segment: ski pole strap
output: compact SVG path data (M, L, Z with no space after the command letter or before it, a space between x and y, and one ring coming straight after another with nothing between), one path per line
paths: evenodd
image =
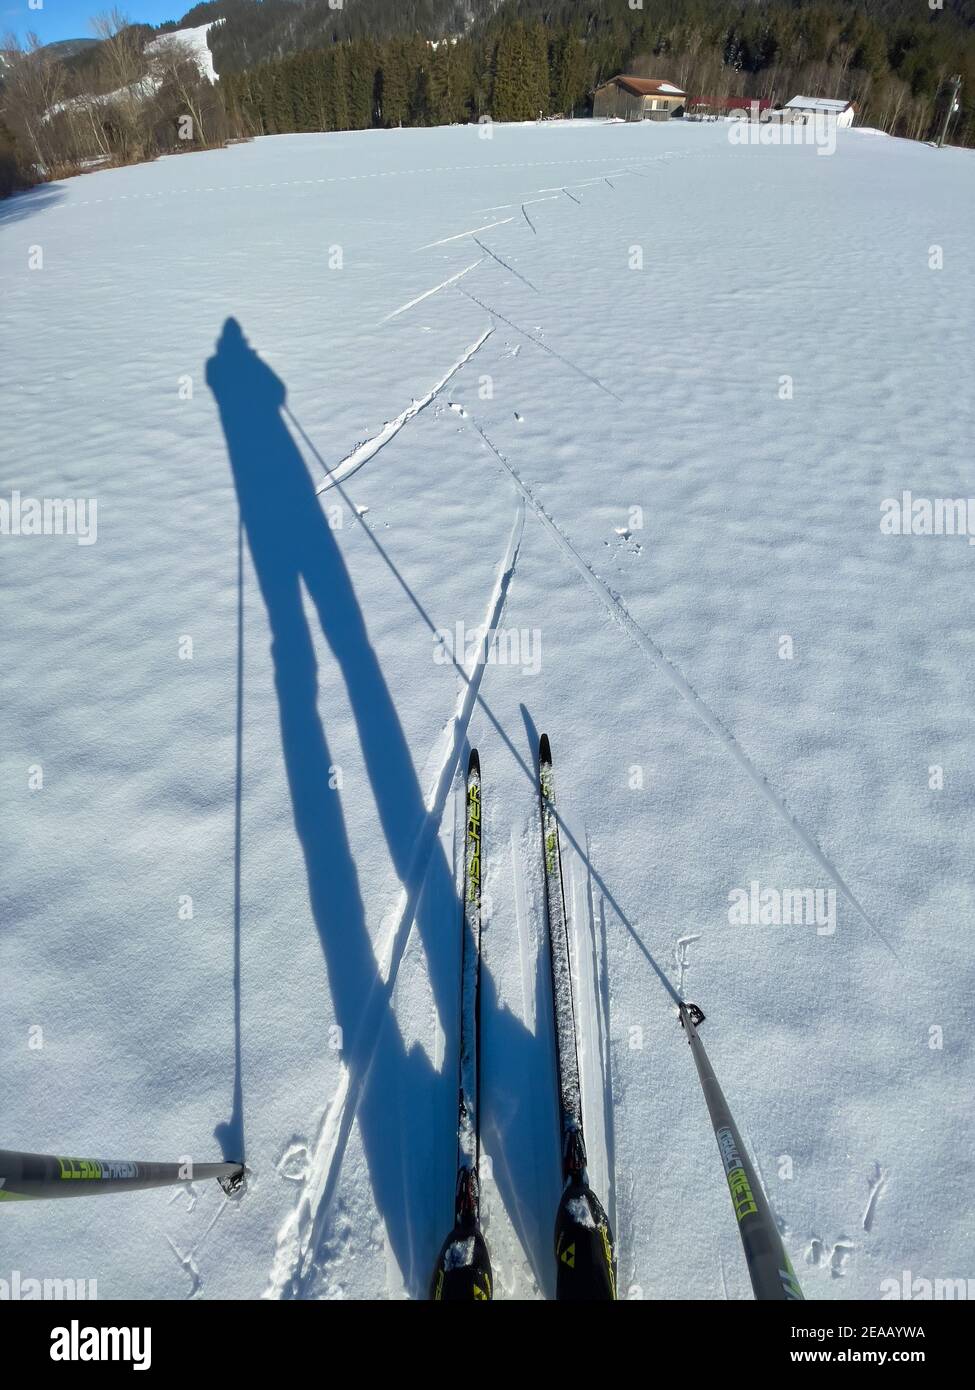
M228 1193L238 1190L243 1181L245 1168L239 1163L158 1163L79 1158L0 1150L0 1201L11 1201L97 1195L112 1192L147 1189L215 1178Z
M733 1119L727 1103L697 1032L695 1020L686 1004L680 1003L681 1018L695 1061L725 1172L750 1277L756 1300L802 1301L803 1295L762 1188Z

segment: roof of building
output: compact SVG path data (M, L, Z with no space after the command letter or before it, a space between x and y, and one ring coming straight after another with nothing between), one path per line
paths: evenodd
M814 97L796 96L785 104L785 109L818 111L840 113L845 112L853 104L849 101L844 99L829 99Z
M770 99L758 99L745 96L723 97L696 96L689 98L688 105L693 106L698 105L710 107L714 109L739 110L749 110L754 103L761 110L767 110L772 104Z
M674 84L666 80L635 77L627 75L618 75L605 84L616 83L635 95L644 96L668 96L685 97L685 92Z

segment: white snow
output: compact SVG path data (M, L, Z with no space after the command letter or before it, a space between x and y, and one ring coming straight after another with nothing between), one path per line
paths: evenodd
M702 1039L757 1164L807 1298L876 1299L890 1279L972 1277L974 1165L970 1140L972 1021L972 550L964 536L882 533L884 499L973 496L969 373L975 198L972 153L840 131L830 158L810 146L731 145L724 124L570 122L279 137L49 185L0 206L5 325L0 496L97 500L97 538L0 534L4 603L0 762L4 865L0 959L0 1108L4 1147L106 1158L213 1159L247 1150L248 1191L228 1202L215 1184L85 1201L9 1204L0 1231L0 1275L96 1277L99 1297L422 1297L453 1214L464 779L467 741L480 749L484 796L483 1209L498 1298L552 1297L558 1162L538 803L532 772L536 730L552 736L574 963L590 1173L618 1236L621 1291L640 1298L747 1298L749 1287L721 1165L671 990L703 1005ZM751 886L836 894L836 930L729 922L729 894ZM460 623L483 660L443 660L443 637ZM512 207L512 219L486 227L485 206Z
M849 109L850 101L843 99L832 99L817 97L796 96L785 103L785 109L791 109L840 113Z
M189 50L202 76L214 83L218 80L211 51L207 42L207 35L210 29L223 23L222 18L198 26L167 32L150 41L146 46L146 52L150 55L161 52L175 42Z
M54 104L48 109L47 116L63 111L113 103L124 97L145 99L153 95L162 84L163 78L153 70L151 60L164 54L166 49L177 42L185 48L199 69L201 76L213 83L218 80L206 36L209 29L224 22L220 19L198 26L166 33L150 41L144 49L150 60L150 70L141 80L105 94L87 94Z

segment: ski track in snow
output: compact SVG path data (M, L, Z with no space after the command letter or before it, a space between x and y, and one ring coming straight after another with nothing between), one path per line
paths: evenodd
M55 213L91 206L124 201L130 202L186 196L193 197L209 193L258 192L270 189L294 188L371 180L385 178L414 177L431 174L480 173L493 169L560 167L574 165L616 162L612 156L597 156L592 158L502 162L491 165L435 166L412 169L389 169L350 175L323 176L312 178L230 184L196 187L190 186L84 199L52 204L44 210ZM669 162L676 158L699 157L688 154L669 154L649 157L637 163ZM444 243L434 242L424 249ZM652 177L645 172L642 177Z
M540 292L535 285L517 270L506 262L482 242L475 235L474 239L478 246L507 271L514 275L536 293Z
M573 847L573 902L576 909L573 927L580 995L585 1005L579 1045L583 1048L583 1084L588 1087L590 1102L584 1109L591 1115L598 1114L596 1151L602 1170L597 1167L597 1193L607 1210L612 1230L616 1229L616 1190L611 1073L610 1069L608 1015L606 1007L605 982L600 969L601 939L597 933L593 889L591 844L588 831L581 827L571 843L585 846L584 857Z
M520 498L507 544L488 604L480 643L459 695L455 711L437 742L442 751L438 771L426 798L427 814L417 839L417 846L408 879L414 886L412 892L402 891L394 923L377 950L378 982L372 998L366 1003L360 1028L348 1051L362 1060L354 1078L344 1064L334 1099L323 1116L296 1203L280 1229L264 1299L279 1299L306 1296L316 1273L315 1258L362 1092L366 1084L402 959L425 886L427 870L456 772L494 636L501 622L522 539L526 510Z
M515 202L478 209L476 211L476 215L483 215L497 211L506 211L512 208L520 207L523 211L525 206L548 201L556 201L557 194L543 197L531 199L527 198L522 202Z
M700 934L692 934L678 938L674 948L674 957L679 973L678 977L677 992L684 998L684 992L686 972L689 967L687 953L689 946L700 939Z
M399 316L440 291L455 283L481 264L484 258L482 257L456 274L399 307L384 317L380 322L380 326Z
M494 331L493 327L486 330L449 369L439 382L422 398L413 400L409 406L391 421L386 422L382 430L374 436L359 444L329 472L327 478L316 487L316 494L320 495L348 478L378 453L399 433L400 429L429 405L467 362L475 355Z
M505 225L513 221L514 217L509 217L446 237L426 244L416 249L421 250L431 249L469 236L473 236L477 233L493 229L493 228Z
M518 325L468 292L457 287L457 292L469 299L494 318L498 319L595 386L621 404L626 404L619 396L596 377L574 363L569 359L537 338L527 330Z
M616 1112L613 1061L611 995L609 981L608 936L604 897L599 895L599 951L596 972L599 993L601 1037L603 1052L604 1102L608 1167L611 1178L611 1190L608 1195L609 1209L615 1232L618 1223L617 1196L615 1116ZM590 896L594 899L594 873L587 843L587 874Z
M471 422L484 442L512 480L517 489L556 543L565 560L577 571L616 624L633 640L651 662L670 682L699 718L723 745L804 847L833 881L840 893L891 955L900 962L896 952L865 911L836 868L741 747L737 740L652 638L632 617L622 601L593 570L476 420Z
M188 1252L182 1252L170 1236L166 1234L166 1239L176 1259L190 1279L190 1289L186 1296L188 1300L201 1296L204 1282L197 1261L198 1253L206 1238L232 1199L224 1195L212 1217Z
M874 1172L868 1179L869 1192L867 1204L861 1222L863 1230L869 1233L872 1229L878 1201L886 1186L889 1175L879 1162L875 1162Z

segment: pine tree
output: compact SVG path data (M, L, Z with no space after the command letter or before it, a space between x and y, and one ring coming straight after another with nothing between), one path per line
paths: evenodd
M333 45L329 53L328 74L328 107L329 127L334 130L346 130L350 128L348 59L345 45L338 43Z
M370 39L354 42L349 49L349 115L350 127L354 129L370 128L373 124L376 101L377 75L379 62L376 46Z
M531 104L533 116L550 115L552 110L551 101L548 36L545 27L536 23L526 34L526 70L527 96Z
M407 56L403 42L395 38L384 45L381 58L381 123L388 127L400 126L408 119L409 73Z

